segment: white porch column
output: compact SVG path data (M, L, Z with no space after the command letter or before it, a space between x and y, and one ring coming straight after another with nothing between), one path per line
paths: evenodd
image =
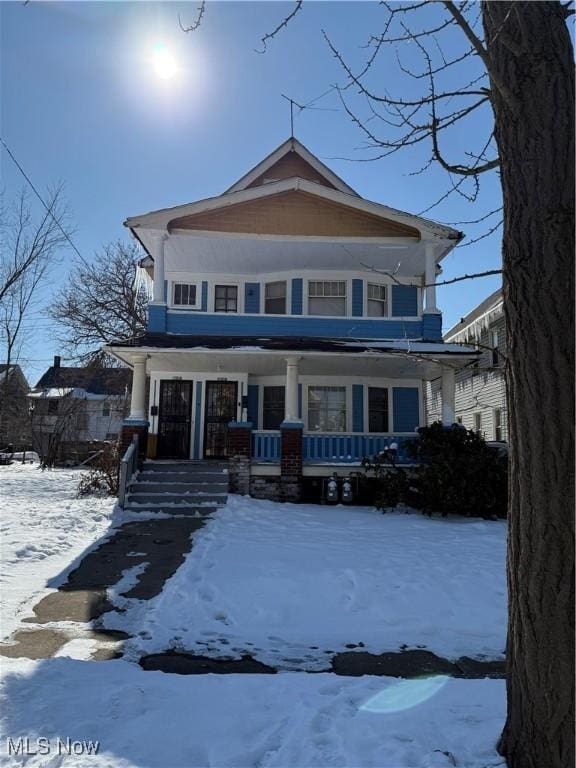
M441 387L442 411L442 422L443 426L452 426L455 421L455 372L453 368L444 367L442 370Z
M434 284L436 280L436 265L434 247L432 243L425 243L425 256L426 260L425 265L425 283L427 287L425 289L425 311L430 312L437 312L436 301L436 288Z
M138 355L133 358L133 375L132 382L131 405L129 419L134 420L144 420L146 417L145 411L146 387L146 355Z
M153 300L156 303L165 303L164 285L165 281L165 262L164 247L167 237L166 233L158 233L153 235L152 240L152 255L154 262Z
M290 422L296 422L301 421L298 412L298 375L299 357L287 358L285 398L285 421Z

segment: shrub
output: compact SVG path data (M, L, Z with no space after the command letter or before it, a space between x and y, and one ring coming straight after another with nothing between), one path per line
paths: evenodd
M417 462L415 467L408 469L397 467L385 455L364 461L364 466L374 471L378 482L378 493L375 501L377 508L384 509L402 502L429 515L437 513L443 516L454 514L487 518L502 518L506 516L507 493L507 458L491 447L475 432L456 425L448 429L437 422L429 426L418 429L419 439L412 441L407 447L407 454Z
M78 488L78 494L80 497L89 495L108 496L118 496L119 468L120 457L117 443L111 443L106 445L102 452L93 460L91 470L81 478Z

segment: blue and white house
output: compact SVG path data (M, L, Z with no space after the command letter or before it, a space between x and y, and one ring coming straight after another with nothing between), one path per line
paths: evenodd
M128 218L125 223L147 254L142 263L154 283L146 334L108 345L108 351L133 368L132 404L129 424L148 428L147 452L150 459L219 459L242 454L251 490L274 487L274 479L292 471L303 477L322 477L342 465L352 465L394 443L402 460L402 444L426 423L425 381L441 378L442 422L454 423L454 372L476 359L476 350L442 341L442 321L434 284L442 261L464 235L449 227L364 199L294 138L290 138L220 196Z

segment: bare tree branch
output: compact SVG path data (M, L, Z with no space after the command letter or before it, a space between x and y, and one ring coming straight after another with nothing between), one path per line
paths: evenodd
M197 30L200 26L205 12L205 0L201 0L201 2L197 9L198 13L196 19L190 25L186 26L183 25L180 14L178 15L178 19L179 25L182 31L186 33L193 32Z
M281 23L270 33L265 34L261 39L262 46L262 50L255 49L257 53L265 53L267 48L267 42L275 37L280 32L282 28L286 27L290 22L300 11L303 4L303 0L296 0L295 7L291 13L283 19Z

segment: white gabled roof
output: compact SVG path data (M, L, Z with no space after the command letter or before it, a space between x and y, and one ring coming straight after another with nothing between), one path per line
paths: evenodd
M292 136L228 189L224 194L245 190L249 185L285 156L293 151L297 154L332 185L341 192L358 196L357 192L348 185L315 156L302 144Z
M183 205L157 211L127 219L123 224L132 229L147 229L163 231L169 231L173 221L199 213L225 208L232 205L259 199L292 190L299 190L327 200L417 229L425 237L458 240L461 234L454 229L411 214L405 213L381 204L366 200L355 194L345 193L299 177L294 177L236 191L230 191L222 195Z

